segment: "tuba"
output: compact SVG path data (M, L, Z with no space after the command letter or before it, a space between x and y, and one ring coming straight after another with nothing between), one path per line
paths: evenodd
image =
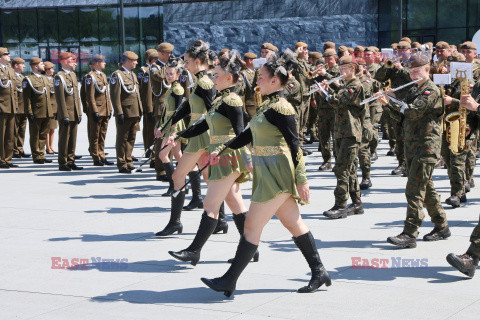
M449 144L449 148L454 154L458 154L462 152L467 149L466 143L467 127L467 122L466 124L467 117L466 108L460 104L459 111L450 113L445 117L445 121L449 123L446 133L446 140ZM461 95L467 95L470 93L470 89L468 80L466 77L466 71L457 70L456 78L460 79L461 91Z

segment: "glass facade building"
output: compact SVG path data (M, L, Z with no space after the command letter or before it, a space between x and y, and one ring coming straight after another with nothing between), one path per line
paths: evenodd
M98 6L37 8L27 9L0 9L0 20L1 26L0 43L10 50L12 58L19 56L27 61L32 57L37 56L57 64L59 52L68 51L74 53L78 58L79 63L77 69L81 76L90 70L88 63L92 55L99 53L107 57L107 66L106 70L107 76L116 69L121 51L120 9L118 5L108 6L104 5ZM124 9L125 33L126 50L143 53L148 48L156 47L163 39L163 13L161 4L149 4L147 5L125 5ZM139 63L143 63L143 56L139 54L140 58ZM30 68L27 63L26 71Z
M480 28L480 0L381 0L379 2L379 25L378 23L379 45L382 47L388 47L393 42L399 42L400 18L402 22L402 35L410 37L413 41L417 41L421 43L443 41L457 45L465 41L471 40L474 35ZM402 14L400 14L400 1L402 10Z

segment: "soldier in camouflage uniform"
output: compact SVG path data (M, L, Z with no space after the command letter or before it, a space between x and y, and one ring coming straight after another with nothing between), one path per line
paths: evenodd
M349 215L364 213L357 176L357 164L356 160L358 152L359 145L362 139L362 124L365 113L365 108L359 104L364 98L364 91L361 82L355 76L358 71L358 66L353 60L351 56L344 56L339 60L340 66L340 72L345 75L345 86L339 86L339 89L335 92L324 83L325 89L330 90L331 94L326 99L335 109L335 122L334 141L337 154L335 169L335 174L337 178L337 185L334 192L335 198L335 204L331 209L324 212L324 216L334 219L345 218ZM346 207L349 196L352 200L352 204L348 208Z
M455 208L459 207L461 203L467 202L465 187L466 176L465 171L468 152L469 151L465 150L457 154L453 153L449 148L450 144L446 140L447 136L447 132L445 131L442 136L442 143L441 154L448 171L448 175L450 180L451 190L451 195L445 202ZM455 79L452 84L445 87L445 95L446 115L458 111L461 92L461 84L459 79ZM455 53L447 58L445 66L447 73L451 72L449 66L451 62L465 62L465 57L459 53ZM468 135L466 143L472 145L475 136ZM473 80L470 80L470 86L473 87ZM446 122L447 128L451 125L447 122ZM473 140L468 143L468 142L471 138Z
M407 70L402 65L399 61L391 65L385 64L380 68L378 70L375 76L375 79L383 83L390 79L392 88L394 88L412 81ZM390 118L394 120L394 129L396 141L395 153L398 161L398 167L392 171L392 175L400 175L405 174L405 160L403 136L402 130L403 116L404 115L394 112L390 114ZM400 41L397 47L398 51L406 61L411 53L411 47L409 43L405 41ZM401 100L404 98L409 89L409 87L396 92L397 97Z
M319 130L318 134L319 138L319 150L322 154L323 162L319 169L321 171L326 171L331 169L331 143L330 141L334 134L335 111L332 105L326 101L324 96L320 95L317 102L318 114L318 126ZM337 63L337 54L335 49L330 48L325 50L324 54L324 58L326 65L326 78L335 78L339 76L340 72ZM334 149L334 156L335 154L335 147Z
M470 277L473 277L479 262L480 254L480 221L472 232L470 239L471 244L464 255L455 255L454 253L450 253L447 257L448 263L464 274ZM471 95L466 95L461 98L461 103L470 111L474 113L478 116L480 116L480 103L479 105L480 97L480 86L478 82L474 88Z
M245 64L241 74L245 84L245 93L244 98L245 110L248 114L250 120L254 116L257 110L257 106L255 105L254 90L253 82L255 75L255 70L253 64L253 60L257 58L256 54L249 52L244 55Z
M373 161L378 160L377 149L379 142L378 126L383 113L383 106L377 101L373 101L375 102L369 103L370 115L374 136L370 142L369 147L371 155L371 160ZM382 86L378 81L374 80L377 71L381 66L377 63L375 63L376 57L375 47L366 47L364 53L364 58L366 65L366 74L370 81L373 89L372 94L379 92Z
M451 237L444 209L441 204L440 198L435 190L432 177L435 164L440 155L442 126L442 118L444 111L440 89L429 79L430 59L428 55L419 53L411 56L408 62L409 73L412 79L422 79L411 87L403 99L391 103L393 112L403 114L405 118L403 124L405 135L405 150L408 179L405 191L407 202L407 214L403 232L396 236L387 238L387 242L403 248L416 248L416 238L419 234L418 230L424 218L423 208L424 204L431 219L435 225L434 229L423 237L423 241L435 241ZM385 96L379 99L382 104L387 105L389 99ZM391 90L388 94L396 95Z
M318 142L318 102L320 94L317 92L311 96L307 127L307 132L310 136L310 139L305 141L306 144L311 144L316 141ZM324 64L324 60L322 54L318 52L309 52L309 62L315 69L319 66Z
M284 97L294 108L296 112L296 117L297 132L300 128L300 118L302 99L302 93L300 84L290 72L288 81L286 85L283 90Z
M293 74L296 79L300 84L302 95L302 102L300 106L300 117L299 115L300 126L299 137L300 145L303 146L304 134L304 129L307 127L310 103L310 96L307 94L313 81L312 82L312 77L308 75L308 72L313 72L314 70L312 66L308 62L308 45L302 42L298 42L295 46L295 50L297 54L297 67L293 70ZM311 152L303 149L303 147L301 147L304 153L311 154Z

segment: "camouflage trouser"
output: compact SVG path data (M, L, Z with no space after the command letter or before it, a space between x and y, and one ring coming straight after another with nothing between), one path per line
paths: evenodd
M358 151L359 145L355 137L350 137L346 138L338 139L334 141L337 154L335 166L335 173L337 180L337 184L334 193L336 206L346 207L350 192L351 193L356 193L356 197L360 199L360 189L357 176L357 168L358 164L356 160Z
M467 249L467 253L477 255L475 256L480 257L480 222L479 222L472 232L470 239L471 244L468 250Z
M444 161L446 165L451 187L451 195L454 196L461 197L465 192L465 184L466 178L465 171L467 155L468 151L464 151L457 155L452 152L449 148L449 144L446 140L446 136L447 135L443 134L442 139L442 143L441 154Z
M369 146L370 153L372 153L376 152L379 142L379 140L378 125L382 116L382 112L378 112L376 111L376 107L370 107L370 120L371 120L374 133L374 138L370 141Z
M313 137L318 137L317 123L318 123L317 119L318 115L318 104L316 108L314 108L311 106L310 105L309 111L307 127L307 132L309 132L312 138Z
M372 140L374 140L374 132L370 132L370 136L363 135L362 140L359 147L358 156L359 163L362 173L362 178L366 178L370 179L371 162L370 145ZM365 134L365 130L364 128L364 132Z
M300 118L299 116L300 123L300 127L299 136L300 144L303 145L304 131L304 130L307 126L310 100L309 96L308 98L304 97L304 100L300 106Z
M335 112L333 108L318 108L318 125L319 133L318 131L319 144L318 148L322 155L324 162L331 162L331 144L330 140L333 136L334 128L335 116ZM336 154L335 145L334 146L334 155Z
M472 180L473 176L474 170L476 163L477 138L472 140L467 140L467 146L468 146L466 162L465 167L465 178L468 182Z
M407 211L404 232L415 237L418 237L418 229L421 225L424 218L423 208L424 204L433 223L438 227L445 227L447 223L445 212L441 204L440 197L435 190L432 178L432 175L437 159L433 158L426 159L413 157L414 158L407 158L406 164L407 166L408 179L405 191L407 202Z
M404 139L402 129L403 131L403 121L398 121L392 120L394 121L395 143L395 152L397 160L399 165L404 165L405 163Z
M389 115L391 111L387 108L383 108L382 116L381 117L382 127L382 131L388 133L389 140L389 144L390 148L394 148L396 143L395 129L394 131L395 126L393 125L397 122Z

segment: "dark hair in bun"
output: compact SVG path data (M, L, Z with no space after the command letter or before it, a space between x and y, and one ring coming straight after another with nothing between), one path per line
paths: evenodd
M198 59L204 64L208 64L209 62L210 47L208 43L207 43L202 40L197 40L190 43L186 52L191 57L194 59Z
M233 77L234 82L237 82L239 78L242 67L242 61L237 51L230 51L229 52L225 52L221 57L219 61L219 65L227 74L231 74Z
M180 58L172 57L168 60L167 65L167 67L170 68L175 68L179 73L183 72L184 65L184 61Z
M279 54L272 53L267 59L267 61L264 66L269 72L272 77L275 76L279 78L283 87L287 84L289 77L289 72L296 68L298 64L295 58L294 54L291 50L287 49L283 53Z

